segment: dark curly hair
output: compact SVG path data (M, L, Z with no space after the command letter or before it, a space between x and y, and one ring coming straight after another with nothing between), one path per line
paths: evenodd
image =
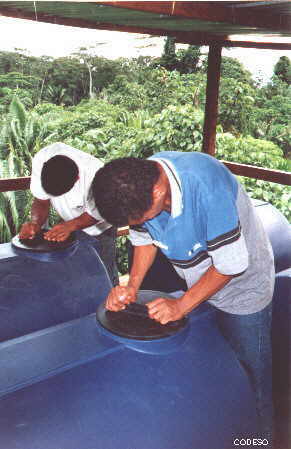
M124 226L128 225L129 219L140 219L146 211L150 209L153 200L152 195L154 185L157 181L160 174L158 166L156 162L132 157L114 159L102 167L96 174L92 184L92 193L97 207L101 215L111 224L117 226Z
M78 174L79 172L77 164L73 160L66 156L58 155L51 158L43 164L43 167L41 173L41 182L42 186L46 193L55 196L59 196L69 191L73 186L78 178Z

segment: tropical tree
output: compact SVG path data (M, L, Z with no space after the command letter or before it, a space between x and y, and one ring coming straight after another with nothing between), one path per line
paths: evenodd
M10 72L6 74L0 74L0 104L2 107L3 111L8 112L8 108L14 96L20 97L22 101L26 106L31 107L35 103L37 86L39 81L38 77L23 74L19 72Z
M255 89L247 83L230 78L222 78L221 82L219 100L219 111L218 122L226 132L231 132L235 134L242 134L246 135L250 133L253 125L253 111L255 100Z
M161 58L159 58L158 63L161 66L171 71L177 69L178 63L178 59L176 55L176 47L175 38L167 36L165 39L163 52Z
M30 191L9 191L7 192L0 192L0 241L3 242L10 241L12 237L17 233L21 224L25 221L29 214L31 199ZM12 148L6 160L0 159L0 178L13 178L21 176L23 173L23 164L17 157Z
M253 124L252 133L255 137L270 140L279 146L283 151L285 158L291 158L291 132L290 115L291 93L291 86L280 80L277 76L273 76L269 83L256 91L255 104L251 115Z
M175 70L182 74L193 73L197 72L199 68L199 64L201 60L202 55L200 46L190 45L185 49L180 49L176 51L176 42L175 38L171 37L166 37L165 39L163 52L161 57L153 60L152 65L154 67L164 67L166 70L171 71Z
M291 83L291 63L290 59L286 56L281 56L279 60L276 64L274 68L274 74L282 81L288 84L289 86Z
M227 56L223 56L221 62L221 78L229 78L234 79L240 82L245 84L249 84L250 86L254 86L254 82L252 78L251 73L247 70L244 67L236 58L229 57ZM207 68L207 58L204 62L204 67Z

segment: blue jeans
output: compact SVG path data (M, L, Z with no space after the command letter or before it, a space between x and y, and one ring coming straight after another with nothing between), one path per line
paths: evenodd
M117 259L116 254L116 240L117 232L116 228L112 227L96 237L97 243L97 247L98 253L104 264L107 270L108 274L113 286L119 285L119 280L116 259Z
M271 334L272 308L272 302L261 311L247 315L238 315L226 313L218 310L217 316L219 328L226 339L231 345L248 376L255 395L258 416L260 428L258 437L269 440L268 449L272 448L273 409L272 400L272 357Z

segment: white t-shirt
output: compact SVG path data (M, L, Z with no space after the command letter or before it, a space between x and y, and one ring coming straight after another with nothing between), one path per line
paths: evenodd
M63 220L67 221L78 217L85 212L97 220L97 224L83 229L89 235L95 236L100 234L111 226L101 216L96 206L90 189L94 177L96 173L103 165L101 161L91 155L81 151L62 143L55 143L40 150L34 157L32 163L32 169L30 189L34 197L41 200L50 200L52 205ZM59 196L53 196L46 193L42 187L41 182L41 173L44 163L53 157L58 155L67 156L77 164L79 172L79 178L74 185L71 190L64 194Z

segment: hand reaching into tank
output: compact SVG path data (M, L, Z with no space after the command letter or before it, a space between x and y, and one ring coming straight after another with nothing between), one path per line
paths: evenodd
M136 301L137 297L137 293L135 289L133 287L127 286L117 286L113 288L112 289L107 298L105 305L106 309L117 312L118 311L125 309L127 305L131 303Z
M34 222L27 222L22 225L22 226L19 233L19 238L22 239L34 239L35 236L40 232L41 228L41 227L38 223Z
M181 305L181 299L171 300L164 298L158 298L146 304L148 308L149 317L155 320L164 325L172 321L176 321L183 318L184 314Z
M70 222L64 222L56 225L47 232L43 236L45 240L61 242L66 240L74 230L71 225Z

